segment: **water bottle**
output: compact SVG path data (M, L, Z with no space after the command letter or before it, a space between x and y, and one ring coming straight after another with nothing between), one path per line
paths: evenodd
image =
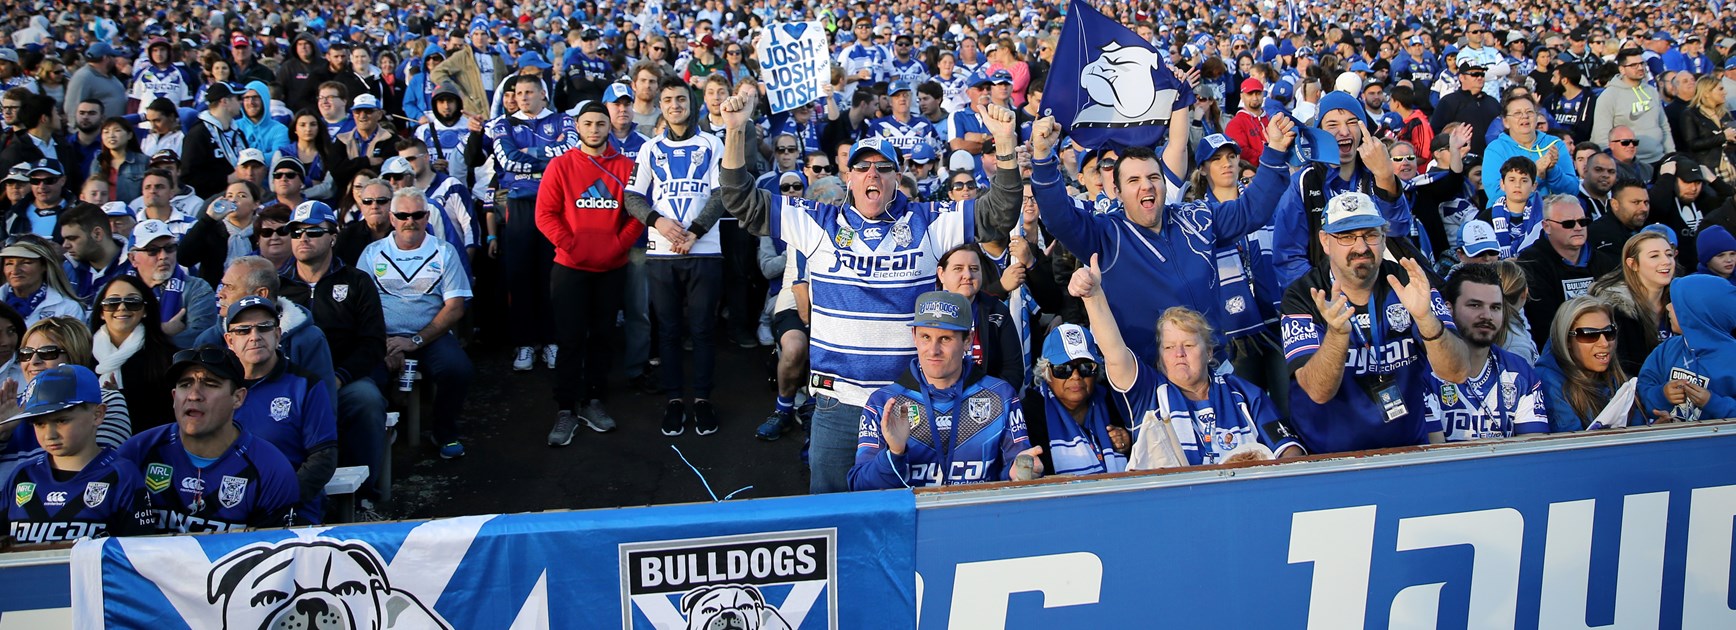
M414 381L418 379L417 370L418 361L415 359L405 359L399 382L399 391L404 392L408 392L412 391Z

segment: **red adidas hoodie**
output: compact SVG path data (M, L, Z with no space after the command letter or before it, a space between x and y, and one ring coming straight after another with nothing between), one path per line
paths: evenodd
M621 201L626 183L634 170L634 163L611 145L606 147L604 156L592 156L579 149L569 151L553 159L545 170L536 201L536 225L555 247L555 263L580 271L601 272L619 268L627 264L629 251L643 233L645 225L630 216Z

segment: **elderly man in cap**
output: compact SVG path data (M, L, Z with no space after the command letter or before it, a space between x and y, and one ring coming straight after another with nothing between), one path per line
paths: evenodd
M1033 458L1041 449L1030 446L1018 391L1012 384L972 369L968 357L973 319L970 301L952 292L932 291L917 297L911 328L917 353L894 383L875 390L863 405L855 463L849 472L850 490L863 490L951 485L1035 478L1039 473Z
M206 100L208 107L185 132L182 145L180 172L185 175L186 181L202 198L220 193L240 163L242 150L246 148L245 140L233 122L241 114L240 90L230 83L211 83L206 89Z
M26 389L26 398L18 413L0 424L0 430L13 432L13 422L21 423L20 431L41 446L43 454L26 458L17 469L5 477L5 488L14 489L14 500L0 512L0 531L6 531L0 546L68 542L79 539L156 533L141 470L133 463L119 457L115 450L98 445L97 435L106 411L97 377L88 367L68 364L43 371ZM93 504L87 500L81 506L57 501L50 496L100 498Z
M78 104L84 101L93 99L102 103L103 117L124 115L127 111L127 92L125 82L117 76L116 63L120 52L106 42L99 42L86 49L84 53L85 65L72 74L68 82L61 102L67 117L71 119Z
M1460 122L1470 125L1472 129L1472 152L1479 155L1487 142L1486 133L1494 122L1502 113L1498 96L1490 93L1487 89L1489 69L1465 53L1461 53L1456 62L1459 90L1442 96L1430 118L1430 126L1436 135L1442 134L1449 123Z
M217 323L217 307L213 289L205 280L178 265L179 237L161 220L147 219L138 223L133 231L128 255L132 273L138 276L152 289L160 306L160 320L163 331L179 347L190 347L209 328Z
M354 128L334 136L334 140L344 146L349 163L351 169L369 168L379 168L395 146L397 138L391 130L381 127L384 113L376 96L364 93L356 96L350 109L354 122Z
M235 355L223 346L206 345L176 353L169 374L173 387L174 422L141 432L123 445L118 454L141 468L160 532L171 533L233 532L251 528L285 527L295 522L294 508L300 501L297 474L281 452L266 440L247 431L236 422L236 414L249 396L244 369Z
M234 416L242 428L276 447L297 473L300 501L297 511L299 521L316 524L322 521L325 484L330 480L338 459L338 441L333 394L328 383L290 360L278 346L283 334L277 304L268 298L251 295L238 300L226 309L223 338L228 349L236 355L243 369L243 378L249 394Z
M297 206L289 221L294 262L279 270L279 293L281 297L311 312L314 329L322 333L329 346L340 436L338 465L368 465L371 475L357 495L365 512L380 495L378 483L385 433L386 400L370 375L385 359L385 327L379 292L368 272L346 264L333 253L337 237L337 220L330 207L316 200Z
M101 205L104 214L107 218L107 224L115 238L120 240L124 247L128 235L130 235L137 222L136 214L126 203L118 201L112 201Z
M230 45L231 59L233 63L233 81L244 84L256 81L268 84L276 81L275 71L259 62L256 55L251 41L241 32L236 32L231 35Z
M1292 378L1290 408L1298 431L1311 452L1327 453L1421 444L1427 442L1425 394L1430 370L1444 382L1463 382L1470 374L1468 349L1455 330L1451 311L1417 261L1407 258L1400 263L1383 260L1389 222L1366 193L1348 192L1332 197L1318 238L1325 260L1288 287L1282 304L1280 324Z
M270 191L270 180L267 165L266 155L258 149L248 148L241 151L239 160L235 172L232 176L231 181L250 181L265 191Z

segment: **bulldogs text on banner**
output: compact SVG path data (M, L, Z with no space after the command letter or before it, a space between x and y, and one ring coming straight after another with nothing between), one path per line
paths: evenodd
M775 23L764 29L757 43L756 54L761 63L767 96L772 113L781 113L817 101L825 95L830 80L832 60L824 28L818 21L791 23Z

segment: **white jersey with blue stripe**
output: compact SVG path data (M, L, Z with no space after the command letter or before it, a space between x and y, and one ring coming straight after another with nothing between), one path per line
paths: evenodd
M899 121L894 115L874 119L868 123L867 136L885 138L904 155L908 157L919 144L926 144L938 150L941 148L941 137L933 124L925 118L912 112L908 122Z
M1430 371L1425 398L1428 432L1441 432L1447 442L1510 437L1519 434L1549 432L1551 427L1540 380L1529 363L1500 347L1491 347L1489 357L1475 374L1462 383L1444 382Z
M917 296L935 288L939 255L967 241L975 229L975 202L910 203L901 198L893 202L887 215L894 220L868 221L852 209L781 195L771 195L769 224L770 234L807 258L812 300L810 366L814 388L852 406L861 406L872 392L891 383L906 370L915 353L913 336L908 326Z
M690 226L706 205L718 184L718 167L722 144L717 137L703 132L697 132L685 139L675 140L664 134L643 145L627 190L644 196L658 213L677 222L684 227ZM708 230L692 247L687 255L715 257L722 255L717 230ZM647 230L649 256L677 256L669 242L656 230Z

